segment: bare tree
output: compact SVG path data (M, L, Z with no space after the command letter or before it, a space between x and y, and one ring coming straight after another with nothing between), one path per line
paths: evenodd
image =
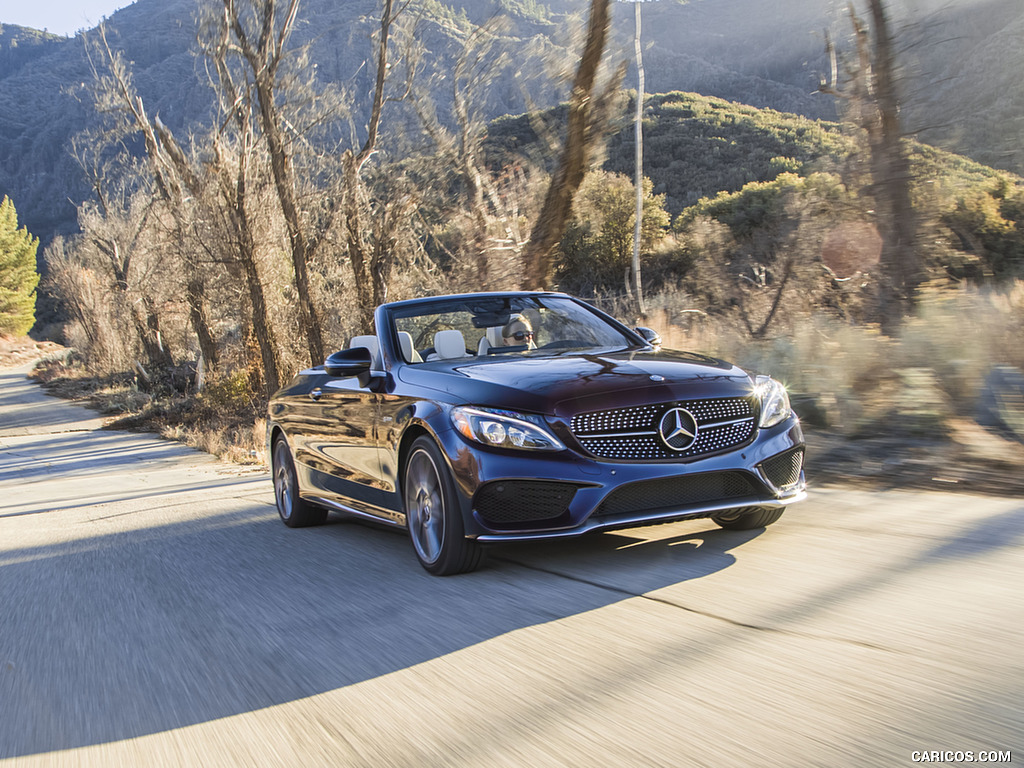
M260 126L268 148L275 187L287 229L296 290L301 331L306 339L311 363L316 364L326 358L322 332L322 321L312 296L309 265L320 243L320 237L309 232L303 221L293 157L284 119L277 101L280 67L286 56L285 48L294 26L300 0L290 0L279 22L277 0L248 0L243 11L236 0L223 0L226 23L233 33L233 40L247 63L256 97Z
M478 289L486 290L508 279L508 270L493 262L507 265L510 259L516 263L527 238L521 230L521 196L513 193L522 185L523 168L513 165L495 174L487 167L484 151L487 126L483 107L488 89L513 61L503 44L502 34L508 27L508 18L494 17L470 32L452 70L436 71L430 79L428 87L410 81L408 89L412 104L426 133L434 143L436 161L452 169L457 176L461 192L459 218L466 222L461 228L467 234L463 239L469 256L463 260L474 268L474 284ZM434 103L429 94L444 87L445 82L450 87L454 128L450 129L437 117ZM423 55L423 50L411 49L416 40L410 40L404 59L418 62Z
M883 282L880 290L878 316L887 333L897 328L907 308L912 304L923 270L917 243L917 224L910 193L911 175L909 160L904 146L900 120L895 54L890 26L882 0L868 0L872 23L871 33L851 3L848 8L854 30L857 61L846 88L839 88L835 48L829 38L826 44L832 67L829 81L821 84L820 91L842 98L850 105L848 111L855 123L866 132L872 179L871 192L877 212L877 221L883 244L882 256Z
M279 347L270 317L264 284L258 265L256 225L250 192L252 168L255 162L257 140L253 124L255 120L251 89L237 83L229 63L230 31L227 24L215 24L204 47L216 73L216 83L221 112L219 127L213 137L215 186L221 203L215 207L222 215L222 229L228 233L232 261L240 267L246 288L249 306L248 320L253 332L246 334L247 344L253 344L259 357L263 392L267 397L278 389L281 383L281 364ZM234 142L227 136L229 126L234 128Z
M410 1L383 0L376 63L374 93L365 140L359 150L347 149L340 158L340 190L324 196L328 201L326 215L312 216L303 208L291 131L279 104L282 64L290 53L285 49L295 22L299 1L291 0L279 18L276 0L247 0L240 9L240 0L223 0L226 23L232 33L233 43L246 61L258 109L259 125L269 154L274 183L287 231L298 299L300 324L313 364L324 358L321 315L311 293L310 266L331 229L337 213L344 213L344 249L353 273L359 305L359 322L364 331L371 327L373 308L386 298L395 252L394 227L409 209L409 197L401 194L386 205L380 200L369 214L370 201L361 176L368 160L376 151L384 102L384 92L389 66L389 37L397 17ZM375 224L364 223L371 216Z
M144 191L135 194L123 207L114 208L105 195L96 207L84 206L80 209L79 222L85 238L102 257L111 280L111 289L120 297L116 303L126 311L142 348L148 369L144 369L143 375L149 380L151 371L167 370L174 365L173 358L162 336L160 319L151 291L152 281L139 278L136 263L144 233L151 224L154 207L154 199Z
M167 205L180 231L186 229L185 198L199 193L199 180L170 131L156 118L150 119L141 98L135 90L130 71L121 54L113 52L107 40L105 27L102 23L98 28L99 46L104 56L108 75L101 75L94 61L93 70L100 98L110 103L120 103L128 121L143 136L156 193ZM189 308L190 324L197 338L201 353L207 366L215 370L218 362L218 350L209 322L205 301L205 275L195 253L187 248L179 248L185 275L186 301Z
M641 38L642 24L641 5L646 0L619 0L634 3L634 51L637 69L638 81L635 109L635 162L634 175L635 197L635 219L632 258L632 283L639 312L643 315L646 311L643 295L640 261L641 237L641 224L643 212L643 112L645 96L645 72L643 62Z
M395 263L396 229L410 208L411 196L400 193L390 201L378 201L377 210L371 213L375 223L368 230L365 222L368 198L361 176L365 165L376 149L385 99L385 85L389 66L389 38L397 16L408 6L408 0L396 7L394 0L383 0L377 52L374 92L366 138L358 152L351 149L344 151L342 158L343 209L345 220L345 240L348 259L353 272L359 303L359 320L361 329L368 334L372 329L374 307L386 300L391 272Z

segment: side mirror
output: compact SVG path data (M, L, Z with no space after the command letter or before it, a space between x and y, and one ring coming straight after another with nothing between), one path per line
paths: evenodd
M325 362L325 370L328 375L334 377L352 377L361 376L368 373L371 367L372 359L370 350L365 347L355 347L332 353Z
M652 329L647 327L636 327L634 330L649 344L656 349L660 348L662 344L662 339L659 333Z

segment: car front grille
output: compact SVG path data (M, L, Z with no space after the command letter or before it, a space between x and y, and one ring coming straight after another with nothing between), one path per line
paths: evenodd
M672 402L585 413L573 417L570 426L571 431L584 449L597 457L622 460L691 459L741 446L753 438L756 426L754 404L751 398L736 397ZM685 450L672 450L661 437L659 430L662 418L673 408L682 408L692 415L697 428L695 439Z
M703 473L635 482L618 488L611 492L601 504L595 515L611 515L628 514L665 508L680 508L690 505L758 496L757 484L744 472L728 471L724 472Z
M803 463L804 452L802 448L797 448L770 458L761 463L759 467L763 475L776 489L785 490L799 484Z
M577 486L565 483L525 480L494 481L482 487L475 496L474 507L486 524L501 526L536 522L541 523L557 519L565 513L577 490Z

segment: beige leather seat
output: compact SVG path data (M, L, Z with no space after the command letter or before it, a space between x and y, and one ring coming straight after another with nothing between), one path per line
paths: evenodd
M415 350L412 337L409 332L399 331L398 334L402 355L405 361L411 363L418 363L423 362L422 356Z
M503 346L504 342L501 333L503 326L487 327L484 334L479 341L477 354L480 356L487 356L489 349Z
M461 331L452 329L437 332L434 337L434 343L435 353L429 356L427 360L450 359L460 358L468 356L466 351L465 340Z

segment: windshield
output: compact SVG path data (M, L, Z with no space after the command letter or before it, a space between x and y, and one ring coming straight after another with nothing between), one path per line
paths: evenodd
M474 356L481 357L552 354L572 350L588 350L631 347L638 343L619 329L577 302L565 297L551 296L491 296L455 299L395 308L391 316L399 338L401 353L406 362L417 363Z

